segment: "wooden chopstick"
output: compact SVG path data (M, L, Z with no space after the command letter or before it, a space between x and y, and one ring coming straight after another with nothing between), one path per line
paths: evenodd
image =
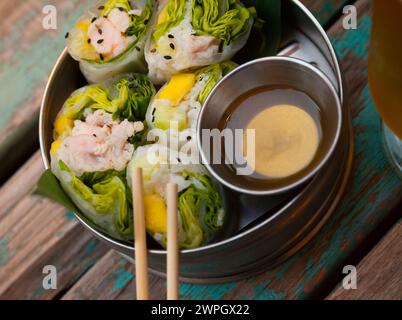
M179 257L178 234L178 188L177 184L169 183L167 186L167 300L179 300Z
M143 194L143 189L142 168L135 168L133 174L132 180L133 200L134 232L135 244L135 258L136 280L136 291L138 300L149 300L148 279L147 256L146 232L144 203Z

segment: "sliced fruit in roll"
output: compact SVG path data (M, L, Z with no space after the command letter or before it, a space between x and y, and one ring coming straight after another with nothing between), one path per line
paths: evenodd
M167 239L166 184L173 181L178 185L178 200L179 246L183 249L189 249L198 247L208 244L217 236L224 226L225 214L221 194L217 186L207 174L203 166L199 164L191 164L191 158L185 165L183 160L186 156L180 153L176 153L162 145L156 144L137 148L127 170L127 179L130 186L132 172L135 167L143 167L145 216L147 232L158 242L166 248Z
M132 72L146 72L147 68L144 58L144 48L147 36L149 30L148 26L153 13L155 2L154 0L110 0L99 2L95 7L91 9L82 17L78 21L68 35L67 45L70 55L76 60L80 62L80 68L87 80L91 83L95 83L104 81L109 78L123 73Z
M145 54L149 69L149 75L152 81L157 84L163 84L174 74L193 68L197 68L231 59L235 53L245 45L253 24L253 17L249 10L242 5L240 1L236 0L165 0L159 2L153 22L152 34L146 43Z
M179 131L179 140L185 141L187 137L194 137L197 119L202 106L208 95L221 78L223 77L237 66L232 62L224 62L212 65L193 72L180 73L173 75L169 82L161 88L150 104L146 116L147 123L150 129L157 129L165 131L170 130L170 134L176 135L176 131Z
M129 74L122 77L113 79L101 84L87 86L76 91L68 98L54 123L54 141L51 148L51 170L59 180L64 190L82 213L101 229L119 239L132 239L132 224L130 216L130 205L131 197L126 184L126 168L133 155L136 146L135 143L144 132L144 121L146 109L155 91L153 84L143 75Z

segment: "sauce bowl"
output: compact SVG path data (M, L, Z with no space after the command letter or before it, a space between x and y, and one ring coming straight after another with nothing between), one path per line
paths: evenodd
M287 57L267 57L248 62L234 70L221 80L209 95L202 108L197 125L197 140L203 163L211 174L221 183L233 190L241 193L253 195L271 195L283 193L299 187L311 179L328 161L332 155L339 139L342 123L342 111L341 102L335 88L325 74L311 64L295 58ZM219 138L221 143L216 143L212 137L204 134L205 130L222 129L222 119L227 118L231 107L239 97L259 88L264 87L287 87L307 94L319 107L319 111L321 131L320 143L311 163L301 171L286 179L254 179L246 175L239 175L229 164L225 164L226 158L223 154L222 147L225 143L223 134ZM221 158L220 162L210 160L214 157ZM255 152L259 152L257 145Z

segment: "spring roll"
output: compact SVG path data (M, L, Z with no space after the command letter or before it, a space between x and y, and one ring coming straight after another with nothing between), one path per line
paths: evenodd
M54 124L54 141L51 147L51 170L60 182L63 189L82 213L99 228L118 239L125 240L132 239L132 222L130 216L130 207L131 197L127 187L126 176L126 168L133 155L137 143L145 130L144 123L146 109L155 91L154 87L145 75L129 74L100 84L86 86L74 92L65 103L57 117Z
M80 18L68 35L67 42L68 51L72 57L80 63L80 68L89 83L98 83L106 80L111 77L129 72L135 72L146 73L147 68L144 56L144 48L147 37L155 3L155 0L109 0L107 1L101 1L87 12L84 16Z
M145 49L145 57L148 64L150 80L157 84L163 84L168 81L173 74L195 68L201 67L231 59L247 42L254 20L249 10L238 0L164 0L159 2L153 20L152 33L147 42Z
M208 244L217 236L224 226L225 214L221 195L216 185L207 174L203 166L199 164L192 164L191 158L186 164L182 161L187 155L174 152L159 144L154 144L137 148L127 170L128 182L131 188L131 176L134 168L139 167L143 168L145 217L147 232L159 243L165 248L167 244L167 225L166 184L172 182L178 185L178 200L179 248L184 249L196 248Z
M155 131L165 131L167 136L177 136L181 142L188 140L194 136L198 116L202 106L210 92L221 79L237 66L232 62L224 62L212 65L193 72L181 73L175 74L166 85L162 87L151 102L146 115L147 123L150 129L159 129ZM163 135L159 134L160 138Z

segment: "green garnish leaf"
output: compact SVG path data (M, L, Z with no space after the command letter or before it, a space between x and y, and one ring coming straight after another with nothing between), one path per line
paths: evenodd
M240 64L255 59L267 56L271 56L277 54L280 45L281 37L281 0L242 0L245 6L249 7L249 11L254 18L254 24L246 46L235 56L234 61Z
M76 207L72 201L66 194L60 185L59 181L57 179L50 169L48 169L43 173L38 182L36 188L32 194L48 198L62 205L71 211L78 213L80 211Z

